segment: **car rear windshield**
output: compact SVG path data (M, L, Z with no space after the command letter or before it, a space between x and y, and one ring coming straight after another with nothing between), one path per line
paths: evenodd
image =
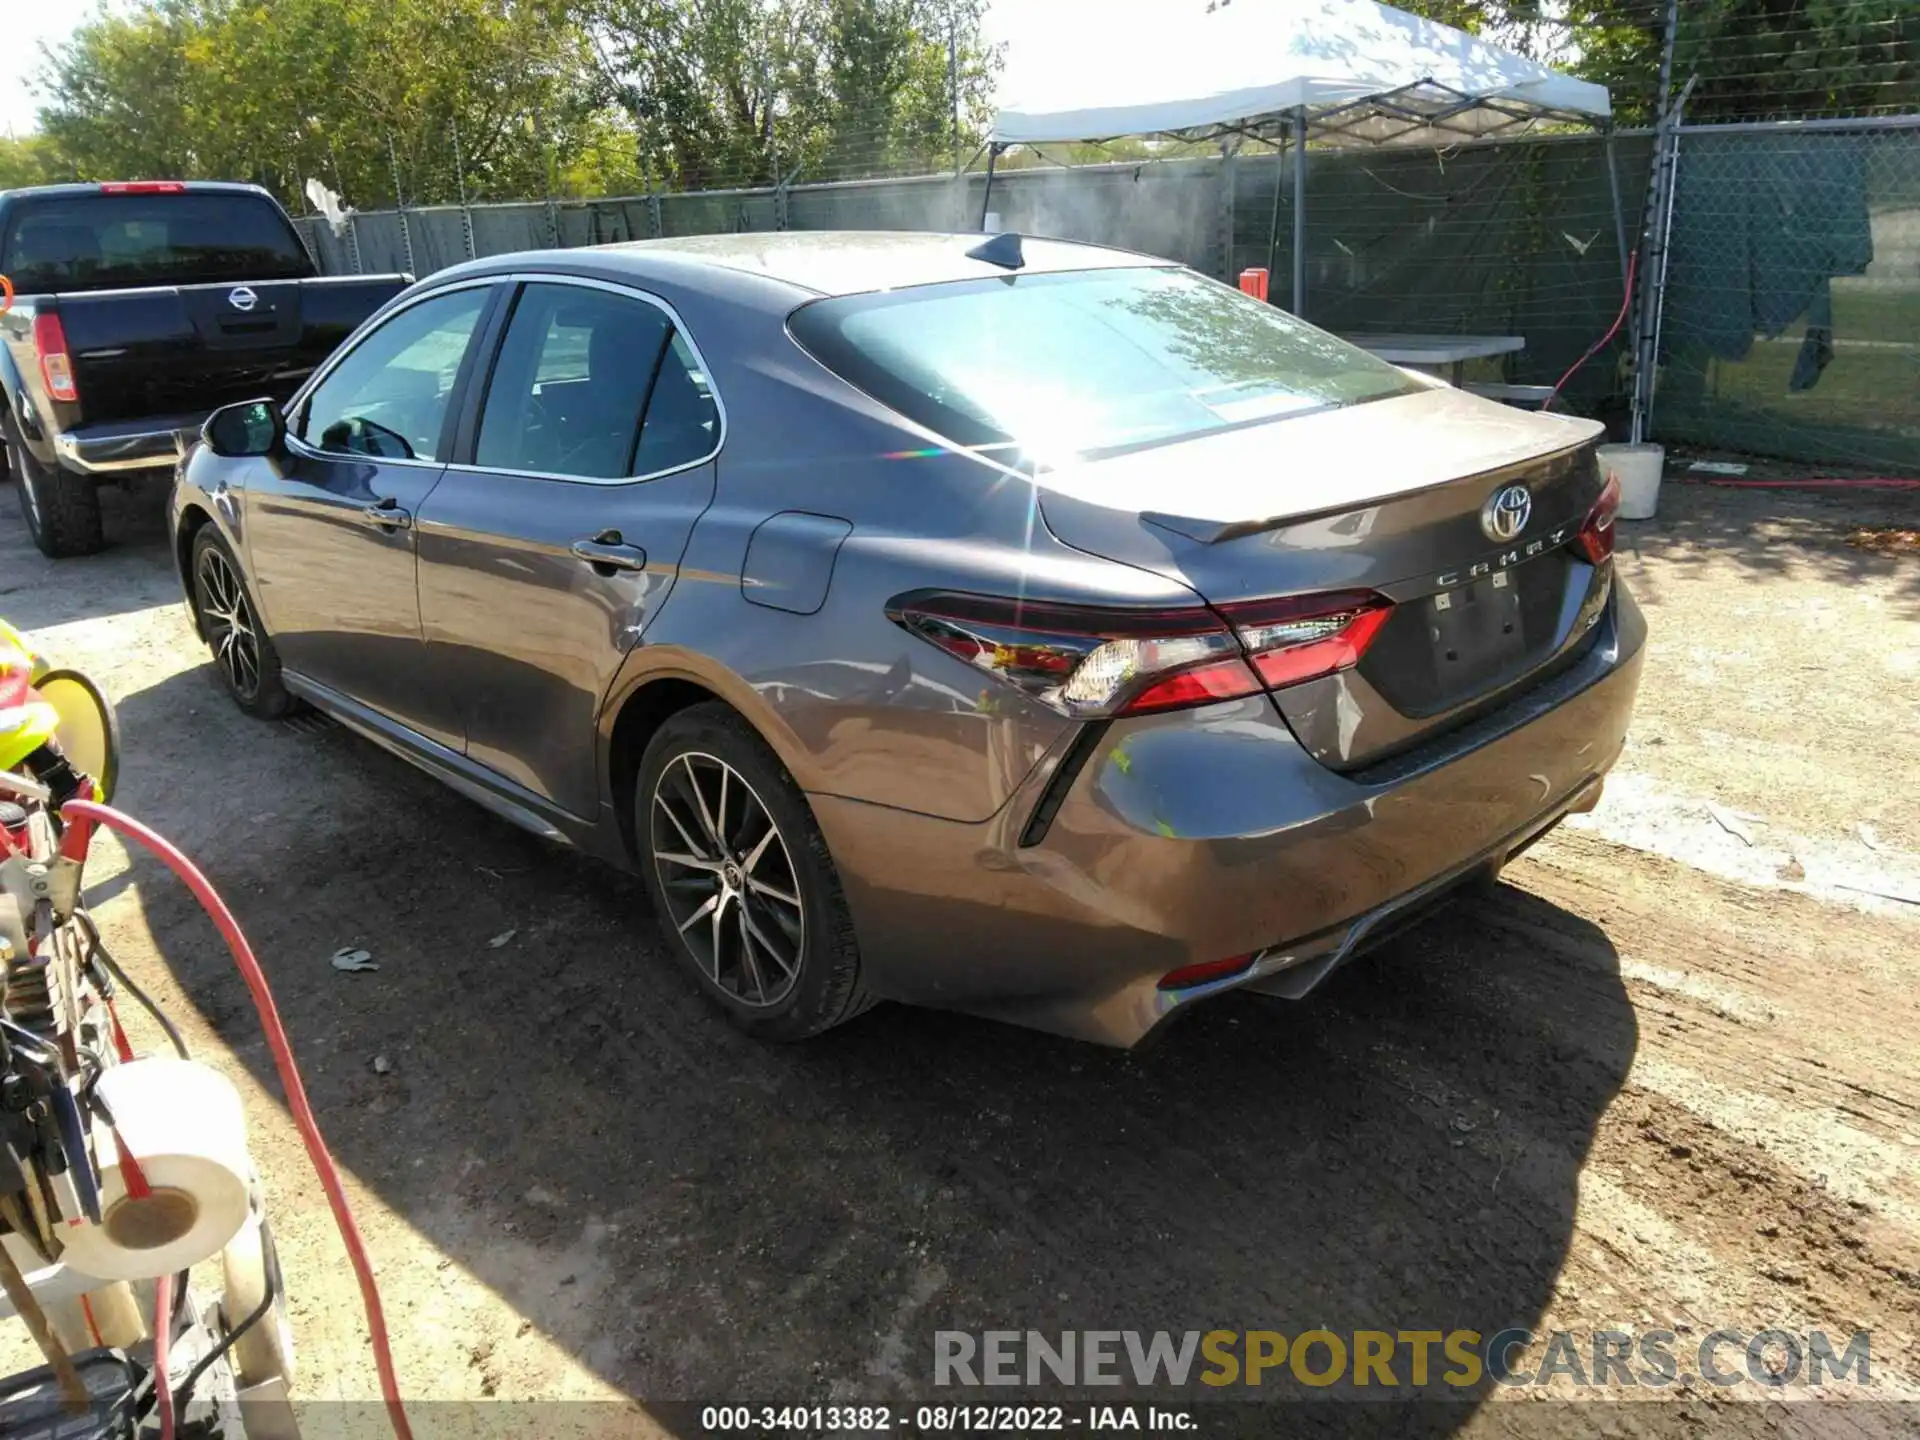
M271 201L253 194L181 193L74 195L23 202L10 225L0 257L0 268L23 293L291 278L310 275L313 268L296 234Z
M1140 267L1011 276L841 297L811 303L792 315L791 330L800 343L836 373L907 417L964 446L1008 452L1003 458L1044 468L1112 452L1409 392L1419 385L1391 365L1251 297L1182 269Z

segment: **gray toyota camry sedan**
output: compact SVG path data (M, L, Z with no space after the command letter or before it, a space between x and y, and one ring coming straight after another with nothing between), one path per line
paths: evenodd
M233 700L262 718L306 701L525 828L639 871L666 939L717 1005L753 1034L805 1038L884 998L972 1012L1112 1044L1137 1043L1195 1001L1240 986L1297 998L1356 953L1595 802L1630 721L1645 627L1612 562L1617 493L1596 464L1596 424L1507 408L1397 368L1195 272L1139 254L1016 236L780 232L502 256L443 270L367 320L284 408L258 401L218 411L180 472L170 513L193 619Z

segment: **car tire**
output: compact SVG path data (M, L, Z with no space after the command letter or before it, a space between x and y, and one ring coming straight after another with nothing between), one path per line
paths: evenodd
M673 714L653 736L642 755L634 796L634 833L643 876L666 942L737 1027L757 1038L786 1042L808 1039L850 1019L869 1007L852 919L828 848L800 790L765 743L732 708L715 701Z
M241 568L220 532L210 522L197 530L191 546L189 571L194 612L213 657L215 672L224 690L242 711L261 719L276 719L288 713L293 701L282 682L280 660L245 582Z
M93 480L55 468L50 469L37 462L9 425L5 438L8 466L16 486L20 507L30 534L39 550L50 558L70 558L97 553L104 545L100 495Z

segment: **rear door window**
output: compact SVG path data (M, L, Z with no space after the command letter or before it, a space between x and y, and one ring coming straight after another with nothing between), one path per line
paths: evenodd
M0 267L23 293L297 278L313 274L311 262L290 224L270 200L254 194L174 193L74 195L23 202L0 248Z
M491 291L487 286L473 286L428 297L394 314L368 333L341 359L312 392L300 415L296 433L309 445L324 452L392 459L432 461L443 457L442 444L449 405L459 369Z
M646 412L634 473L653 474L691 464L713 453L719 441L719 412L707 379L685 336L675 333L661 364Z
M662 308L635 297L587 286L536 282L523 289L495 364L480 423L474 463L485 468L581 479L614 479L653 474L696 462L711 454L717 443L717 409L692 350Z

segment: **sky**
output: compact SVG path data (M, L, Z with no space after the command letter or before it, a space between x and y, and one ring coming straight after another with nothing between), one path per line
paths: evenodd
M90 6L56 0L21 0L5 6L10 12L5 25L5 44L0 47L0 133L23 134L34 128L38 100L27 91L26 80L39 69L41 41L57 42L66 38L80 21L92 12Z

